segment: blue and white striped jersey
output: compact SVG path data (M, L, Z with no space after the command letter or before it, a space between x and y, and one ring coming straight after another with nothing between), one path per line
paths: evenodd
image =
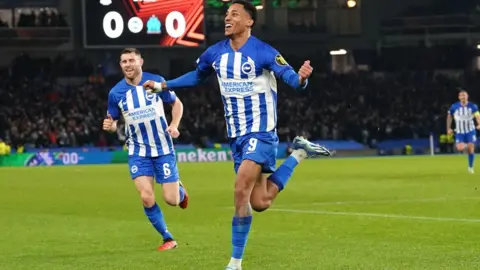
M148 80L152 80L158 82L163 82L164 78L158 75L143 72L142 78L138 86L128 84L125 79L116 84L111 90L108 97L108 112L114 120L118 120L122 114L125 120L125 131L127 138L127 144L129 156L152 157L156 157L169 154L174 151L172 139L166 130L168 126L165 114L163 103L172 104L176 101L176 94L171 91L163 91L157 94L147 94L142 85Z
M479 114L478 106L476 104L469 102L465 105L462 105L460 101L451 105L449 110L449 114L453 116L455 121L455 130L457 134L467 134L476 130L474 121L474 117Z
M276 130L277 118L277 84L275 76L280 77L288 70L292 76L288 78L291 85L299 84L297 75L276 49L252 36L237 52L231 48L229 39L222 41L208 48L197 61L197 70L202 75L209 75L214 71L217 75L224 107L228 138L233 138L256 132L267 132Z

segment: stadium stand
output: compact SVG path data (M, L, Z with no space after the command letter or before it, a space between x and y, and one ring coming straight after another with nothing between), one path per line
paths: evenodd
M431 132L443 132L447 106L456 96L456 89L459 85L475 87L480 83L477 76L456 79L441 73L420 71L391 73L361 72L341 75L316 73L305 92L295 92L281 82L279 92L279 121L278 130L281 142L288 142L298 133L315 140L352 140L373 148L380 141L399 139L427 138ZM55 59L33 59L24 54L18 56L10 66L2 71L0 90L0 114L1 138L16 147L23 145L29 148L39 147L92 146L104 147L111 146L121 146L125 138L121 131L111 136L100 131L100 123L104 115L107 94L116 77L105 79L101 76L94 76L95 65L82 58L67 60L60 55ZM185 115L181 128L182 135L176 143L204 146L227 142L223 117L223 108L218 95L218 84L213 80L196 90L180 90L176 92L186 105ZM62 84L54 78L71 76L72 74L85 76L84 82L69 82ZM472 99L478 98L476 93L472 92Z

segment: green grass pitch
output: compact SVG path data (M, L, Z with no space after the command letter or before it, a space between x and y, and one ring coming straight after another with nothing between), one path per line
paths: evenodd
M424 157L360 158L307 160L299 166L285 191L280 194L271 210L255 214L244 261L244 269L331 269L335 270L388 269L480 269L480 216L479 175L468 175L466 156ZM231 163L181 163L179 172L192 198L186 211L160 204L165 214L169 228L179 243L179 249L165 252L155 251L161 240L144 215L142 206L130 178L127 165L20 168L0 168L0 269L67 269L182 269L223 270L230 257L230 239L233 196L233 172ZM157 195L161 195L158 185Z

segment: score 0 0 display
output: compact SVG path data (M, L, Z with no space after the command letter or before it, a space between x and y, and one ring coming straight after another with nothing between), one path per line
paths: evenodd
M169 47L177 46L184 47L194 47L203 46L205 41L204 28L204 11L203 0L83 0L83 26L84 46L88 48L127 47L156 47L160 46Z

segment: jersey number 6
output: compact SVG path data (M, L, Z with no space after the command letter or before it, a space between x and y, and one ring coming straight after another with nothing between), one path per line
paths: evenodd
M163 167L164 177L166 177L170 176L171 172L170 167L168 163L164 163L166 164L163 164Z

